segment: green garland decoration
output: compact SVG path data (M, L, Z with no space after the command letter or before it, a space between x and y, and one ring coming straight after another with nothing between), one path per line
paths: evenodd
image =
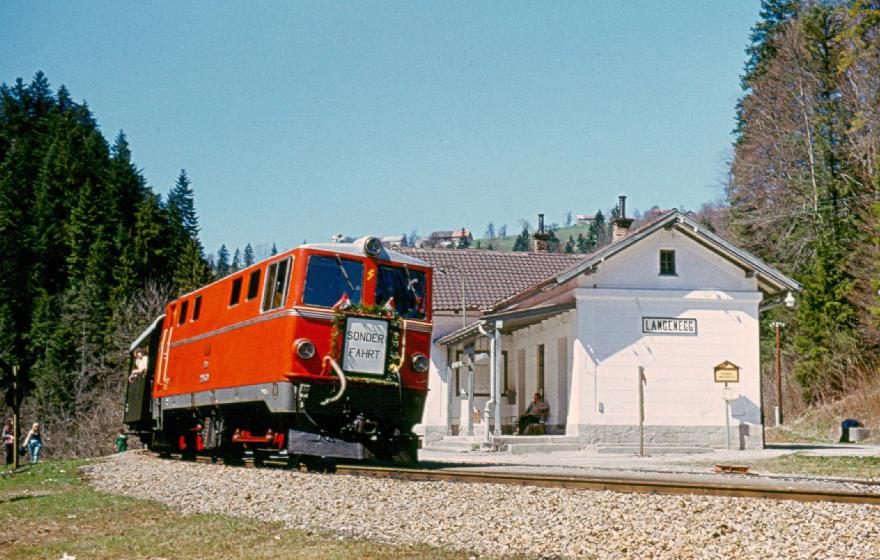
M331 337L329 355L341 365L341 351L339 340L343 333L347 316L361 316L369 318L380 318L388 321L390 342L388 353L386 357L385 372L381 378L374 376L366 376L362 374L352 373L346 375L349 381L371 384L399 386L398 376L392 367L400 362L401 325L399 316L395 311L379 305L353 304L344 309L335 309L330 336ZM325 370L329 374L331 369L325 362Z

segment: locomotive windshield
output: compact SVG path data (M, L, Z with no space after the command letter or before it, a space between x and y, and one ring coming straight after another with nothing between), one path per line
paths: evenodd
M344 259L337 256L312 255L309 260L304 289L303 300L304 304L326 307L333 307L345 293L353 304L357 304L361 302L363 284L363 263L359 261Z
M427 304L425 295L426 291L426 274L421 271L410 270L406 267L379 266L375 300L378 305L384 305L393 297L394 308L401 317L408 319L425 319Z

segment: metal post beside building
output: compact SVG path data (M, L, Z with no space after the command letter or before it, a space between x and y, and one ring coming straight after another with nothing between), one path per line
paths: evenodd
M495 391L494 396L495 401L494 406L494 416L495 420L494 433L495 436L502 436L502 430L501 425L502 419L501 386L502 367L503 369L501 345L501 329L503 325L503 321L496 321L493 336L492 357L494 365L494 370L493 374Z
M776 350L775 362L776 372L776 397L777 403L774 409L775 423L777 427L783 424L782 405L781 365L781 342L780 329L786 325L784 323L776 321L770 324L775 328Z
M638 386L639 408L639 456L644 456L644 421L645 417L644 412L644 384L647 382L644 374L644 367L639 366L638 371Z

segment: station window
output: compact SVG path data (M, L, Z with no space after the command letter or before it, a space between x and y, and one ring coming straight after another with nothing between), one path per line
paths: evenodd
M181 304L180 310L179 321L179 326L185 323L187 318L189 301L184 299Z
M200 295L195 297L194 302L192 321L195 321L199 319L202 301L202 296Z
M259 291L259 287L261 272L259 268L251 272L249 280L247 296L247 300L249 301L257 297Z
M540 393L542 397L544 396L545 382L545 348L544 344L537 345L537 393Z
M676 275L675 256L675 250L660 250L660 275L674 276Z
M283 260L273 263L268 266L262 306L262 310L265 311L278 308L282 306L286 297L289 277L291 258L289 257Z
M240 277L234 280L232 286L229 305L230 307L234 306L238 304L240 299L242 284L242 278Z

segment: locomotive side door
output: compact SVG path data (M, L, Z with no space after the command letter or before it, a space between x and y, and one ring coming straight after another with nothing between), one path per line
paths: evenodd
M149 429L151 425L151 407L152 387L158 355L163 315L158 318L132 343L129 354L129 368L125 375L126 383L124 416L123 421L132 428ZM147 368L144 374L130 376L131 372L135 370L135 352L143 347L147 362Z

